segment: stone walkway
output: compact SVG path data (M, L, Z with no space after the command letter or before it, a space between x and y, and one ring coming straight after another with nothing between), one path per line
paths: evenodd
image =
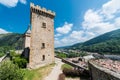
M60 60L62 59L55 58L55 62L56 64L53 68L53 69L50 74L46 77L45 78L44 80L58 80L59 74L63 73L62 72L61 67L64 63Z
M8 54L4 55L4 56L0 58L0 62L4 61L3 60L7 55Z

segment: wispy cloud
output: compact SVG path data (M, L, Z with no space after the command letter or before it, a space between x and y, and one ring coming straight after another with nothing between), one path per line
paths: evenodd
M2 34L11 33L1 28L0 29L0 34Z
M57 39L55 41L55 47L65 46L67 45L71 45L79 42L83 42L97 36L102 34L113 30L118 29L120 28L120 16L118 16L120 13L120 4L119 6L120 0L111 0L106 3L102 5L100 9L89 9L85 12L84 17L84 19L82 23L81 22L82 27L81 30L72 30L71 33L68 34L70 35L64 36L64 34L62 38L56 37Z
M21 4L26 4L28 2L25 0L0 0L0 4L4 5L5 6L10 8L13 7L17 6L18 2L23 3Z

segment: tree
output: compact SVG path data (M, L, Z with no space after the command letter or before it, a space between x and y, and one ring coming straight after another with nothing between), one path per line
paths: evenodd
M24 74L19 68L18 66L9 61L4 61L6 62L1 63L0 68L0 80L23 80Z
M22 58L20 54L16 54L15 51L10 51L10 56L11 60L14 64L18 65L19 68L26 68L27 62L28 62L27 59L26 60L23 56Z

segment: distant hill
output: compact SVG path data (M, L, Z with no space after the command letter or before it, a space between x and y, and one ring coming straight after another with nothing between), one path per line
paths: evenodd
M106 53L113 53L120 54L120 29L117 30L113 31L112 31L99 36L87 41L83 43L80 43L70 46L69 49L77 49L87 51L93 52Z
M117 30L113 31L112 31L99 36L87 41L83 43L79 43L74 45L65 47L60 47L63 49L69 49L82 50L92 52L107 53L113 53L120 54L120 29ZM23 45L24 39L23 41L23 36L22 34L14 33L9 33L7 34L0 34L0 47L7 46L11 47L15 49L23 49ZM59 49L58 47L57 49Z
M0 34L0 47L7 46L17 49L22 49L23 47L23 35L22 34L14 33L10 33L6 34Z

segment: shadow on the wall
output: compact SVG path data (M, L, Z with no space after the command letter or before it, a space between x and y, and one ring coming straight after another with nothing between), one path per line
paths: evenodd
M29 58L30 48L28 47L26 48L24 48L24 50L21 55L21 57L25 57L23 58L27 59L28 63L29 62Z

